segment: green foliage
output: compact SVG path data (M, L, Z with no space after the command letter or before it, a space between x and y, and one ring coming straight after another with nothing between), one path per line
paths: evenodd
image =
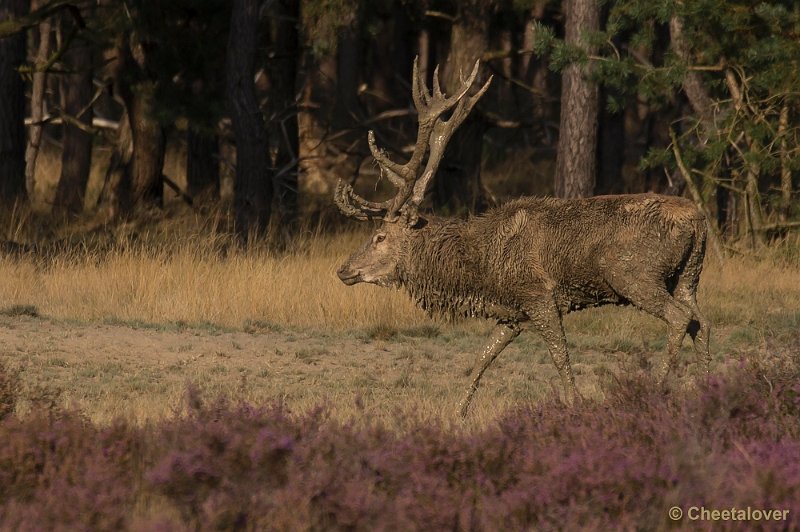
M568 44L562 39L557 38L554 30L538 21L533 21L534 31L533 51L538 56L548 58L550 69L557 72L572 63L585 63L588 59L586 51L580 47Z
M745 177L760 186L749 194L758 194L766 218L781 202L776 199L782 173L795 170L800 152L800 132L796 126L800 99L800 38L800 5L786 0L775 0L753 3L748 0L675 2L671 0L620 0L611 2L605 33L606 39L593 70L595 79L610 90L607 106L612 111L621 110L627 97L648 103L651 108L673 107L684 98L683 82L691 74L710 98L711 109L697 110L672 126L678 133L678 150L685 164L694 176L703 176L700 190L715 191L709 184L720 183L736 193L744 193ZM667 148L652 148L640 163L642 167L675 166L674 150ZM668 25L675 16L681 21L688 61L675 53ZM788 124L780 125L781 111L790 117Z

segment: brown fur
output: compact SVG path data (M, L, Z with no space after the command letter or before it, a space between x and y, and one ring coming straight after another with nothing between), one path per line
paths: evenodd
M664 376L672 366L688 328L697 349L708 361L709 327L696 305L696 292L704 256L706 235L704 218L687 199L647 194L623 196L603 196L586 199L521 198L467 221L429 217L411 228L399 223L386 222L341 268L338 275L348 284L364 282L405 287L418 305L430 313L441 313L451 316L479 316L497 319L498 324L482 354L477 359L472 387L461 407L464 415L482 374L504 347L519 334L523 322L543 336L563 381L568 398L576 394L561 321L562 314L583 308L608 304L633 305L669 323L669 357Z

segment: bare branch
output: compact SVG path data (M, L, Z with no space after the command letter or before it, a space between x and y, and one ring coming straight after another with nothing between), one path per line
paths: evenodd
M690 173L684 163L674 131L670 128L669 132L672 144L672 148L676 161L678 167L686 183L694 202L698 209L704 216L706 221L709 237L709 242L714 252L718 259L723 260L726 256L723 248L720 243L721 238L706 208L699 190L694 182Z

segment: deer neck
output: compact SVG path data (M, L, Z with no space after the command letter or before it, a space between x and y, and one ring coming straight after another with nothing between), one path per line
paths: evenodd
M453 219L433 219L423 228L415 232L411 238L405 255L398 266L400 285L407 290L416 304L430 314L443 314L448 317L486 316L492 304L485 291L485 275L483 261L485 243L480 242L472 233L469 222Z

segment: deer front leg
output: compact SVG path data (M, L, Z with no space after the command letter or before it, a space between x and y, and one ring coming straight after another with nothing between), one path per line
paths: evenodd
M533 309L527 312L532 325L532 329L536 330L544 340L561 379L565 394L565 400L566 404L572 404L575 399L580 399L580 395L577 390L571 368L563 326L561 312L553 299L547 297Z
M472 382L469 388L466 396L459 405L459 412L462 418L466 417L472 399L479 385L480 380L483 374L495 359L509 343L520 334L521 330L520 326L516 323L498 323L493 330L488 341L483 349L478 355L472 369Z

